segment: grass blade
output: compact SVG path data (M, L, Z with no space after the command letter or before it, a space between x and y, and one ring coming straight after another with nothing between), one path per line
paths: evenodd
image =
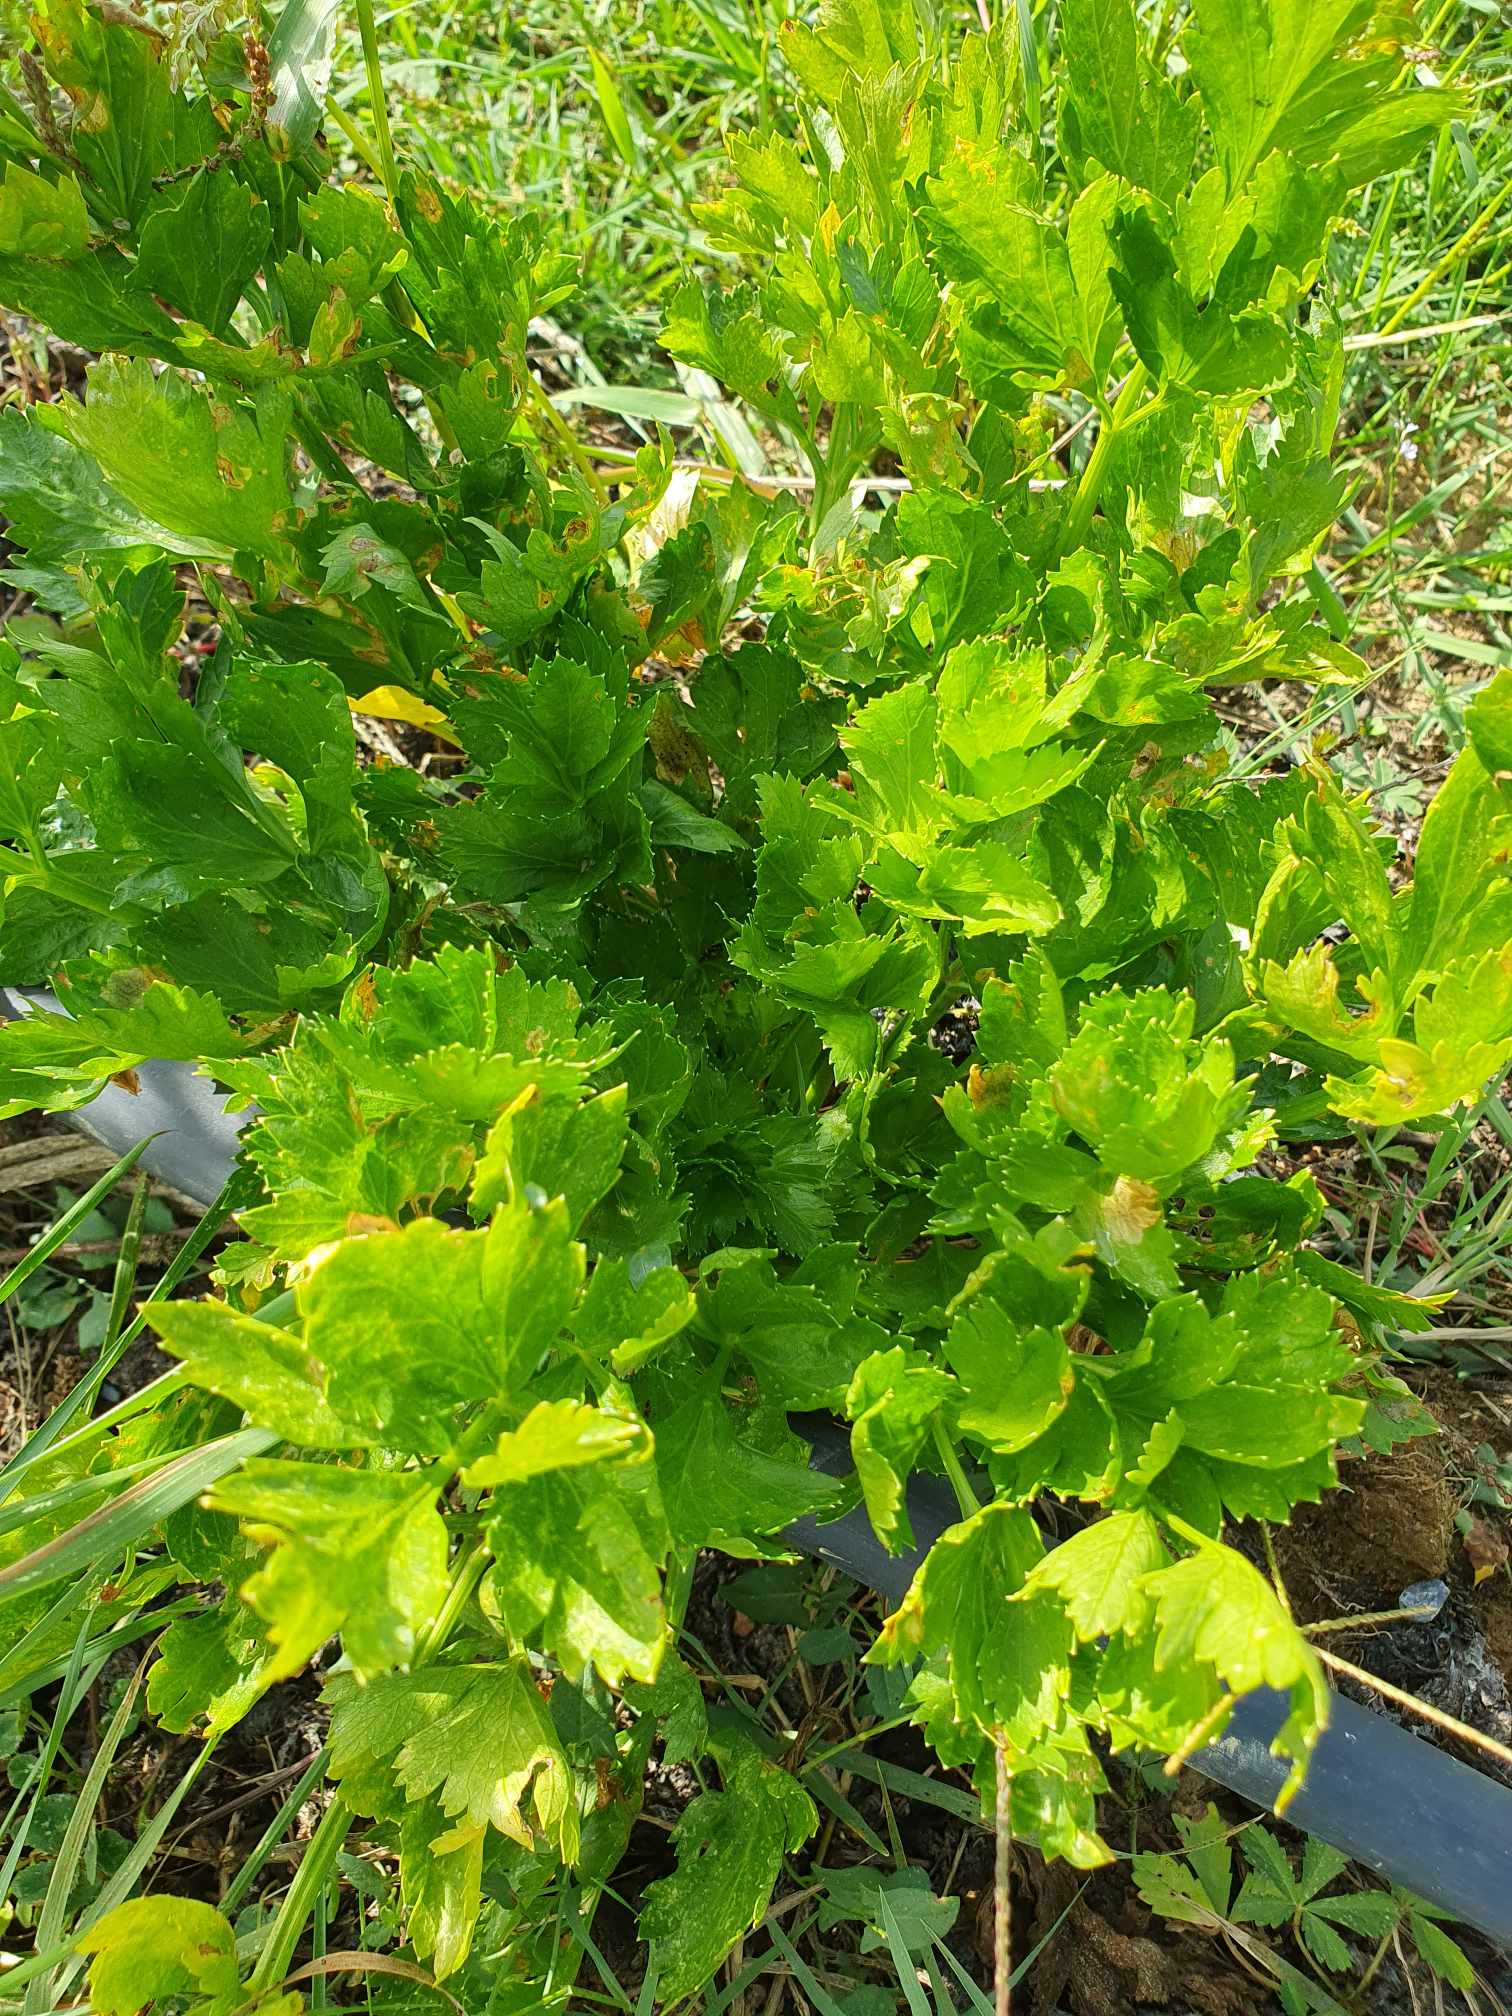
M29 1469L56 1445L75 1416L91 1407L106 1379L145 1326L150 1308L169 1298L234 1212L256 1195L260 1186L251 1172L241 1167L234 1172L111 1347L101 1350L96 1363L31 1435L0 1472L0 1505L15 1490ZM112 1417L107 1416L91 1426L102 1430ZM182 1383L182 1374L172 1373L164 1376Z
M215 1756L219 1735L208 1738L171 1794L141 1833L118 1869L81 1916L74 1934L75 1939L133 1893L181 1804ZM66 1985L84 1966L83 1956L76 1956L62 1967L54 1984L55 2006L61 2006ZM44 1970L34 1961L6 1977L7 1987ZM43 1954L41 1961L49 1966L58 1964Z
M35 1944L45 1951L57 1944L62 1937L69 1899L104 1783L131 1717L146 1669L145 1656L137 1667L98 1746L57 1854L35 1933ZM50 2006L46 1978L39 1976L28 1986L24 2007L27 2016L40 2016Z
M932 2016L931 2008L918 1979L917 1969L885 1888L879 1885L877 1892L881 1924L891 1957L912 2016Z
M10 1597L88 1568L102 1559L118 1556L175 1511L192 1501L206 1488L249 1456L262 1452L279 1439L272 1430L243 1429L172 1459L153 1476L127 1488L118 1498L0 1571L0 1597Z
M283 1802L267 1828L243 1863L220 1901L219 1907L228 1918L233 1918L250 1891L258 1875L310 1794L323 1777L329 1752L324 1747L313 1758Z
M146 1175L139 1175L123 1230L113 1280L111 1297L100 1353L103 1358L113 1350L125 1324L130 1296L135 1285L150 1185Z
M97 1206L134 1167L154 1136L144 1137L60 1217L46 1231L27 1255L0 1282L0 1305L8 1300L30 1277L72 1234Z
M820 2016L844 2016L840 2006L824 1988L776 1920L767 1919L764 1928L785 1959L795 1979Z
M597 48L590 47L588 51L595 94L610 138L621 158L632 171L640 170L641 162L640 151L625 100L610 65Z
M87 1611L79 1627L49 1731L37 1769L34 1792L25 1815L11 1844L4 1865L0 1870L0 1896L9 1897L17 1868L26 1845L68 1722L98 1668L91 1669L88 1681L81 1679L89 1622Z

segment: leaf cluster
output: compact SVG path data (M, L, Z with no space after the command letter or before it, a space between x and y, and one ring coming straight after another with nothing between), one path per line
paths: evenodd
M670 1995L706 1980L815 1823L806 1795L776 1765L715 1733L674 1647L694 1551L768 1556L792 1521L861 1499L884 1545L908 1546L907 1477L943 1467L963 1506L876 1643L942 1758L991 1786L1009 1758L1015 1831L1084 1865L1105 1858L1095 1807L1107 1749L1190 1750L1260 1685L1291 1698L1279 1745L1299 1775L1329 1708L1314 1652L1225 1527L1321 1496L1382 1389L1376 1346L1416 1313L1308 1249L1323 1207L1311 1180L1263 1174L1268 1144L1445 1117L1512 1057L1512 673L1486 687L1409 867L1324 760L1257 781L1220 729L1214 695L1262 679L1349 692L1367 675L1297 589L1345 496L1330 463L1342 355L1324 278L1330 232L1354 189L1413 158L1457 103L1412 81L1408 16L1357 0L1197 0L1175 64L1122 0L1067 0L1052 123L1011 34L945 37L913 0L839 0L782 39L802 91L804 139L737 137L704 228L739 277L677 291L662 336L672 358L712 377L804 485L688 476L665 430L608 477L543 394L526 340L573 283L545 218L497 215L421 175L337 185L301 94L270 97L261 43L214 40L190 63L117 7L42 0L38 102L1 123L0 301L98 353L81 397L0 415L0 505L33 615L0 644L0 971L62 1003L0 1030L0 1111L77 1106L153 1057L196 1064L251 1105L241 1229L212 1300L154 1303L150 1321L180 1369L163 1407L29 1465L26 1515L0 1540L18 1686L66 1655L74 1627L43 1550L132 1476L250 1434L111 1561L104 1614L198 1587L163 1638L148 1697L166 1727L224 1730L335 1637L331 1778L398 1859L411 1948L441 1976L465 1971L479 1918L537 1969L540 1888L565 1864L606 1880L628 1835L653 1740L711 1764L642 1916ZM233 1991L234 1951L190 1924L96 1928L96 2005ZM821 1408L849 1422L856 1485L820 1477L790 1416ZM1054 457L1051 395L1084 400L1097 432L1069 478ZM430 738L418 767L375 756L375 719ZM1074 1536L1047 1553L1032 1507L1058 1500ZM906 484L880 511L865 496L879 454Z

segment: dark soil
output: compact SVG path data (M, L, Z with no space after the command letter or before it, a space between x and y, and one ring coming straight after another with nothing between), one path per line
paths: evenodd
M1303 1506L1274 1538L1282 1578L1299 1619L1309 1623L1390 1609L1413 1583L1443 1578L1450 1596L1439 1616L1423 1623L1405 1620L1327 1634L1326 1648L1503 1744L1512 1747L1512 1579L1505 1565L1493 1566L1476 1582L1476 1564L1455 1521L1463 1511L1476 1519L1493 1555L1512 1533L1507 1507L1471 1505L1471 1492L1486 1466L1477 1452L1488 1444L1504 1462L1512 1451L1512 1430L1506 1406L1488 1380L1483 1392L1441 1368L1421 1368L1411 1378L1440 1424L1440 1435L1341 1465L1341 1488L1316 1506ZM1512 1766L1460 1742L1342 1675L1336 1685L1512 1785ZM1503 1394L1512 1382L1494 1382Z

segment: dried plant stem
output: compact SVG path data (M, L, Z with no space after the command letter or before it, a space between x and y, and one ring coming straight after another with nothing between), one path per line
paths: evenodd
M1011 2016L1012 1981L1011 1958L1011 1860L1012 1838L1011 1807L1011 1776L1003 1746L998 1744L995 1751L996 1767L994 1904L994 2016Z
M1318 1645L1311 1648L1324 1664L1427 1720L1461 1740L1512 1766L1512 1749L1460 1720Z

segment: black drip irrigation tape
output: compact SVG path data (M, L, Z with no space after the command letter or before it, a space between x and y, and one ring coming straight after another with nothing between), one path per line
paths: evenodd
M1330 1722L1312 1757L1305 1784L1288 1806L1285 1817L1385 1877L1512 1949L1512 1791L1370 1710L1335 1693ZM252 1115L228 1113L224 1096L184 1063L149 1063L138 1069L136 1092L112 1085L70 1120L120 1155L149 1133L157 1134L139 1166L196 1202L209 1204L231 1174L241 1128ZM905 1592L923 1555L960 1514L944 1480L920 1473L909 1484L909 1512L918 1543L913 1552L893 1557L881 1548L860 1509L823 1526L808 1518L789 1529L788 1539L895 1602ZM1272 1811L1287 1773L1269 1747L1289 1708L1285 1696L1263 1689L1239 1700L1224 1738L1194 1754L1191 1766L1258 1807ZM828 1419L805 1417L798 1425L813 1445L814 1467L842 1476L852 1468L846 1432ZM0 988L0 1012L11 1017L59 1005L46 993Z

